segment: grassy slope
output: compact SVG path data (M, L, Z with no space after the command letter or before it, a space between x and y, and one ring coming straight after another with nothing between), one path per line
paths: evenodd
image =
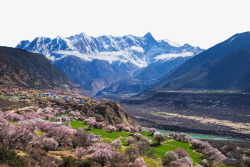
M188 152L195 163L199 163L201 160L202 154L193 151L193 150L189 143L185 143L178 141L173 141L169 138L166 138L166 142L163 144L155 146L152 147L155 153L155 155L154 153L155 158L163 158L166 152L169 151L173 151L179 148L186 150ZM99 135L102 138L109 138L113 140L119 138L121 139L123 145L125 146L128 144L125 142L126 138L126 137L131 136L131 134L127 132L119 132L111 133L101 129L95 129L93 128L88 132ZM88 125L86 124L82 121L71 121L71 124L72 128L76 129L80 127L81 127L86 130L88 130ZM151 139L152 139L152 136L147 132L142 131L141 134ZM153 144L157 142L153 140Z

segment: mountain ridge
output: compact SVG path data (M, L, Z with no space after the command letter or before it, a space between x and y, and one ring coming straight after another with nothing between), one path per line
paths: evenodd
M203 52L188 60L184 63L171 72L162 77L162 78L155 86L161 89L213 89L232 90L241 90L239 91L249 90L249 86L247 86L247 81L250 81L249 77L250 69L249 65L250 61L250 32L246 32L242 33L236 34L224 41L210 48ZM243 87L242 83L246 83Z
M168 65L172 67L167 70L170 70L184 62L189 58L203 51L203 49L186 44L181 46L173 42L169 42L168 40L155 40L151 33L148 33L142 37L139 37L131 35L126 35L121 37L105 36L94 37L86 35L85 33L82 33L67 37L63 37L57 36L56 38L52 39L44 37L38 37L31 41L21 41L17 46L17 48L22 48L32 52L40 53L44 55L60 69L64 72L92 95L96 95L96 93L110 86L114 83L127 78L136 78L135 74L137 74L141 80L148 80L147 73L152 71L150 65L151 63L158 64L153 68L160 67L151 75L155 77L154 79L161 77L166 71L159 69L171 62L174 64L174 60L179 57L180 61L174 65ZM139 71L142 71L141 76Z
M11 84L29 87L48 89L53 89L63 91L71 91L75 93L80 94L86 95L86 92L79 85L74 82L48 60L44 56L40 54L34 53L29 52L23 49L19 49L7 47L0 47L0 60L1 66L0 71L1 77L1 84Z

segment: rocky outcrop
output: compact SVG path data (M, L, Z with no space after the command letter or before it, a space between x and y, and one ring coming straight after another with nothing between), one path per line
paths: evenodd
M126 111L123 109L119 103L109 100L103 100L93 108L93 117L94 115L97 119L97 121L103 121L107 124L109 124L113 125L120 124L131 125L132 123L132 122Z

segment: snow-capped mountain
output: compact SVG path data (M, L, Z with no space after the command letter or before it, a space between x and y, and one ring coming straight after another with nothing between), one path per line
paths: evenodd
M149 33L142 37L137 37L132 35L128 35L121 37L107 36L93 37L82 33L68 37L62 37L58 36L53 39L42 37L37 37L31 42L26 40L20 42L17 46L17 48L22 48L32 52L40 53L46 56L50 60L59 68L71 77L75 81L86 89L94 94L110 85L111 84L122 79L131 77L136 74L139 74L138 70L141 71L148 68L151 63L157 63L166 65L166 62L170 62L178 58L183 58L183 62L187 59L199 53L203 50L198 47L194 47L187 44L182 46L174 42L167 40L155 40L151 34ZM160 74L157 78L164 74Z

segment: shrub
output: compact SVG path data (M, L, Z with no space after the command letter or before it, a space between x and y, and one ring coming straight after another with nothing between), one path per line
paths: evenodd
M108 138L102 138L101 141L105 143L111 144L112 143L112 139Z
M70 157L63 158L63 162L61 166L64 167L79 167L79 164L78 163L73 157L69 156Z
M161 163L159 162L155 159L144 156L143 159L145 160L146 164L146 166L151 167L162 167Z
M17 155L15 151L12 151L7 149L1 148L0 151L0 164L7 164L8 166L17 167L25 167L27 166L23 159L19 156Z

